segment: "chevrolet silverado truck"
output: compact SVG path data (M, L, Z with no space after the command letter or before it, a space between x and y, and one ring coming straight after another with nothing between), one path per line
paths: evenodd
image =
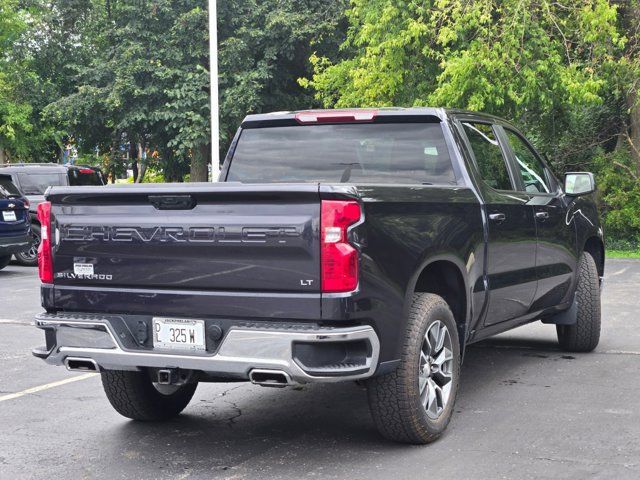
M454 409L465 345L533 321L555 324L560 345L568 351L587 352L597 347L600 330L600 291L604 267L604 241L590 172L567 173L561 184L528 140L511 124L490 115L432 108L318 110L246 116L233 141L216 184L160 184L49 189L38 210L43 234L38 256L43 312L36 317L36 326L44 331L46 344L32 352L50 364L99 373L109 401L120 414L136 420L153 421L175 417L187 406L199 382L249 381L262 386L279 387L309 383L360 381L366 385L371 413L380 432L391 440L421 444L433 441L445 430Z

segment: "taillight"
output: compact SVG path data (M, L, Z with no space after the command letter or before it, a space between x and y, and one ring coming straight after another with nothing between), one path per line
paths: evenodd
M37 216L41 226L41 241L38 250L38 266L40 279L44 283L53 283L53 267L51 243L51 203L47 201L38 204L37 210Z
M358 284L358 251L348 242L347 233L348 227L359 221L361 217L361 209L359 204L354 201L322 200L321 207L321 287L322 293L345 292L354 290Z
M378 114L378 110L364 109L358 109L354 110L336 110L314 111L304 111L296 113L295 119L298 123L303 124L334 123L369 123L374 121Z
M30 205L30 201L26 198L24 198L23 201L24 208L29 209Z

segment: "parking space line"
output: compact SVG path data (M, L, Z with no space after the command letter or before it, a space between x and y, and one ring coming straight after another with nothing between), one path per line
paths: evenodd
M10 319L1 319L0 317L0 324L9 324L20 325L31 326L35 323L31 320L22 321L18 320Z
M58 381L30 388L22 391L0 396L0 402L15 399L27 395L39 392L56 387L75 382L87 379L93 377L97 375L96 373L88 373L68 378Z

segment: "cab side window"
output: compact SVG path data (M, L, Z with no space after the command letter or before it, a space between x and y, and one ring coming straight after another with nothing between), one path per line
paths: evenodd
M517 171L521 178L527 193L550 193L551 190L545 166L539 159L535 153L517 133L505 128L505 133L513 151L516 163Z
M504 156L493 127L488 124L481 123L463 122L464 129L473 151L480 174L485 183L497 190L514 190L509 174Z

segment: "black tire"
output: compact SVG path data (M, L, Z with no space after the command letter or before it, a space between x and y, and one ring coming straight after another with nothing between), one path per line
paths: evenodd
M435 294L414 294L413 303L410 311L400 364L394 372L369 379L367 383L368 398L371 412L375 423L380 433L389 440L414 444L426 444L434 441L444 432L452 416L457 392L460 373L460 344L458 339L457 326L450 308L442 298ZM423 358L425 335L439 320L448 330L452 356L446 367L451 375L449 396L437 418L431 418L422 402L419 377ZM428 394L431 387L430 382L423 391Z
M595 349L599 342L601 327L601 305L599 279L597 268L593 257L587 252L583 252L579 262L576 296L577 306L577 322L572 325L556 325L558 340L562 348L571 352L589 352Z
M11 255L6 255L8 256L0 256L0 270L4 269L10 262L11 260Z
M162 393L156 388L147 371L126 371L106 370L101 373L102 382L107 398L115 410L125 417L141 421L160 421L170 419L180 414L188 404L193 396L197 387L197 383L191 383L175 388L173 392L169 394Z
M38 265L37 249L39 245L41 236L40 229L40 225L32 224L32 229L34 237L36 241L30 249L26 251L15 254L15 257L18 264L25 266L29 266L33 267Z

